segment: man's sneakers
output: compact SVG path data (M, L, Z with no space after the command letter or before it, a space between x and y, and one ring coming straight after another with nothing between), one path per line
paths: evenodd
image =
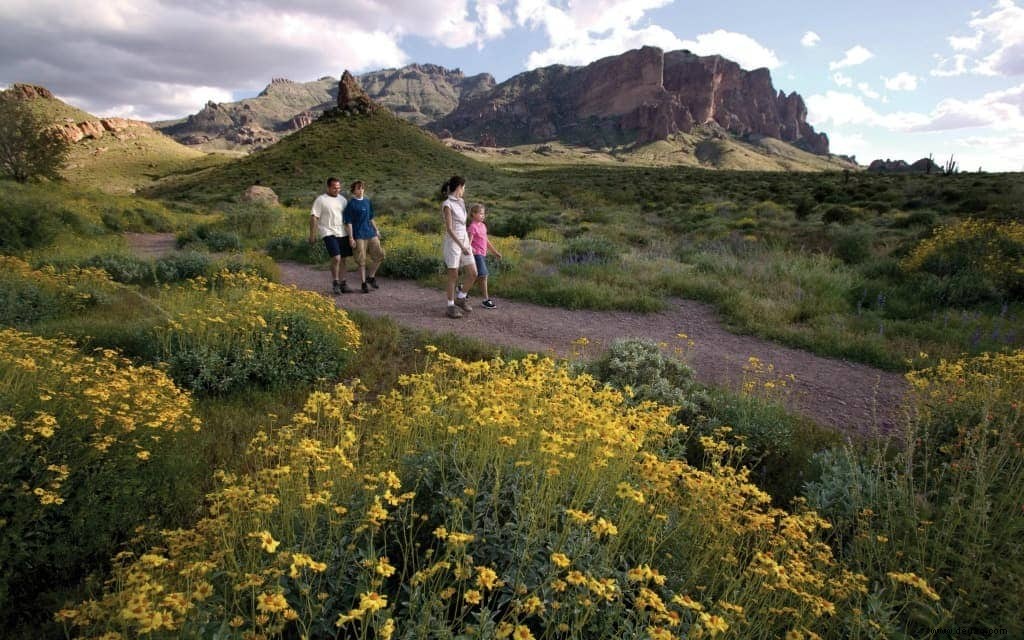
M462 318L463 315L456 306L452 305L448 305L447 308L446 314L448 318Z
M471 313L471 307L468 301L468 298L464 297L462 298L456 298L455 305L461 309L463 313Z
M379 289L379 286L376 281L375 277L370 277L367 279L367 283L374 289Z
M496 304L489 298L482 301L481 306L487 309L496 309Z
M335 295L349 293L350 291L345 281L333 281L332 292Z

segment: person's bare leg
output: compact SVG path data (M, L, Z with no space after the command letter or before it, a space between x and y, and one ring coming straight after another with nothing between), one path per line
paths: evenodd
M483 291L483 297L485 300L490 299L488 288L488 276L481 276L479 279L481 283L482 293Z
M467 265L466 270L466 275L468 279L464 281L463 287L463 291L467 293L471 290L475 283L477 279L477 274L476 270L475 265Z
M344 265L344 260L340 255L332 257L330 269L332 274L332 278L334 282L339 282L343 279L342 276Z
M448 302L454 302L455 298L456 285L458 277L458 269L447 268L448 278L446 289L447 297Z

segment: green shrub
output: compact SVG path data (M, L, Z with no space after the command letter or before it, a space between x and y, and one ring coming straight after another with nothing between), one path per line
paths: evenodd
M0 325L11 326L27 326L46 319L70 316L98 303L108 300L112 294L113 286L105 274L93 270L75 268L66 273L58 273L52 268L34 270L26 263L17 258L0 256Z
M101 221L109 229L116 232L128 231L133 232L168 232L173 230L173 223L166 213L154 205L137 205L130 208L121 206L108 206L100 214Z
M237 233L222 230L210 225L200 225L177 237L177 248L184 248L189 246L200 245L205 246L209 251L218 252L236 251L241 249L241 241Z
M837 548L850 565L871 577L880 587L890 583L887 576L910 569L928 581L938 593L932 607L916 611L921 628L911 629L911 637L919 637L950 620L963 627L1003 632L1014 638L1024 633L1024 559L1019 542L1024 538L1024 518L1020 518L1020 498L1024 493L1024 467L1020 443L1024 440L1024 420L1019 406L1024 393L1024 351L1008 355L985 355L948 362L909 375L914 417L889 439L879 438L818 456L822 477L806 487L809 504L833 522Z
M535 230L541 227L542 223L539 217L533 214L520 212L503 212L499 214L489 215L487 222L489 234L497 236L524 238Z
M59 200L39 195L31 190L11 189L5 192L0 200L0 251L7 252L21 251L50 245L62 228L60 217L54 214L59 204Z
M157 282L166 283L192 279L209 273L212 260L208 254L191 251L187 252L177 253L158 259L153 266L153 270Z
M652 340L639 338L623 338L614 341L603 355L585 368L587 372L596 378L618 389L630 389L633 396L628 396L628 401L634 403L652 401L678 408L680 420L688 421L697 414L701 405L707 400L705 393L697 386L692 369L679 360L665 356L657 343Z
M269 389L306 382L336 379L359 346L359 332L347 315L329 300L317 294L271 283L249 274L224 272L209 281L203 279L165 293L158 301L172 316L165 324L156 328L160 357L168 366L167 370L178 383L199 393L217 394L256 387Z
M224 218L224 226L230 231L247 238L254 238L263 237L269 234L279 225L283 218L283 210L278 206L259 203L235 204L226 206L222 211Z
M605 238L593 236L580 236L567 241L561 256L563 263L570 265L589 264L605 264L617 261L620 255L621 249L613 242Z
M320 264L326 261L329 256L321 240L311 244L304 239L295 238L290 236L279 236L270 240L266 246L267 254L275 260L284 260L298 262L305 264Z
M831 234L834 245L835 255L847 264L860 264L872 256L872 242L873 234L868 228L858 225L852 227L840 229Z
M208 276L224 270L234 273L244 273L254 275L272 282L280 282L280 269L272 258L262 253L251 252L233 253L219 259L213 263L207 271Z
M153 264L146 260L131 254L107 253L90 257L80 262L81 266L101 269L107 272L112 280L122 283L150 283L154 280Z
M190 464L179 445L180 438L199 425L192 419L190 401L162 372L148 367L136 367L109 351L84 356L68 341L44 339L9 329L0 332L0 526L0 622L19 620L26 624L45 622L51 613L52 593L76 585L86 574L105 565L133 533L133 529L153 517L154 526L169 526L185 514L177 507L198 497L180 480Z
M444 271L444 265L441 253L441 237L434 235L425 235L413 232L400 227L388 231L382 241L387 256L382 264L380 273L389 277L415 279L435 275Z
M852 208L845 205L834 205L827 208L822 214L821 218L823 223L828 224L836 223L842 225L848 225L853 223L857 218L857 212Z

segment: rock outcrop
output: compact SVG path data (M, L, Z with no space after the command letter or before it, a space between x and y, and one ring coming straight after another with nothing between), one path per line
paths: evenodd
M49 128L59 137L71 143L75 143L85 139L100 139L109 133L122 140L135 137L135 129L141 129L147 132L151 130L150 124L140 121L114 117L96 120L83 121L76 123L72 121L53 125Z
M355 78L349 71L345 70L342 75L339 85L337 105L340 110L353 113L368 114L381 108L366 93Z
M14 83L9 90L17 97L24 100L29 100L37 98L51 99L55 99L54 94L46 88L41 86L21 83Z
M492 133L501 145L525 144L557 139L594 146L664 139L676 132L688 132L696 125L715 123L734 136L771 136L818 154L828 154L828 136L817 132L806 122L807 108L799 94L775 92L768 69L744 70L737 64L719 56L698 56L687 51L664 52L655 47L645 47L579 67L552 66L519 74L482 95L462 103L456 110L433 124L435 130L448 129L459 139L479 139L483 134Z
M911 164L903 160L877 159L871 162L867 169L868 172L887 173L915 173L928 174L932 173L939 174L943 172L943 168L938 165L930 158L923 158Z
M425 125L451 112L462 102L492 90L496 83L490 74L482 74L466 77L460 69L448 69L434 64L412 64L398 69L388 69L366 73L358 76L359 82L371 98L400 117L421 126Z

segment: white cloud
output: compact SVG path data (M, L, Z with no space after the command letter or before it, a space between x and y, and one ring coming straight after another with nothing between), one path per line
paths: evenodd
M857 45L847 50L842 60L830 62L829 66L830 70L834 70L847 67L854 66L861 64L872 58L874 55L871 51L860 45Z
M781 63L774 51L765 47L749 36L734 32L730 32L719 29L711 33L700 34L696 40L688 40L683 43L684 47L700 55L721 55L736 62L746 69L765 67L772 69L779 67Z
M970 69L971 73L987 76L1009 76L1024 75L1024 8L1018 7L1015 0L997 0L990 13L976 12L967 24L974 32L969 36L949 36L948 41L953 50L959 52L970 52L971 57L966 53L958 53L949 58L938 56L939 66L930 73L937 77L960 75Z
M527 69L556 64L582 65L602 57L619 54L627 50L649 45L669 49L683 48L683 42L668 30L656 25L640 27L639 23L647 11L669 4L673 0L608 0L574 3L565 8L557 7L549 0L518 0L515 7L515 17L518 25L545 30L549 44L549 48L531 52L526 62Z
M888 131L911 133L936 132L981 127L1012 132L1024 132L1024 84L1010 89L988 93L975 100L965 101L949 98L940 101L930 113L898 112L884 114L867 105L861 97L853 94L834 91L813 95L807 99L808 113L808 122L819 129L829 125L838 126L855 125L880 128Z
M869 84L865 82L859 82L857 87L864 95L872 99L878 100L881 97L879 93L873 90Z
M520 25L544 30L548 39L548 48L531 52L525 64L529 69L554 64L582 65L599 58L614 55L645 45L656 46L666 50L688 49L699 55L720 55L736 62L746 69L765 67L773 69L782 65L775 53L747 35L723 30L700 34L695 39L683 40L670 31L657 25L641 26L647 12L670 4L674 0L604 0L574 3L562 8L552 0L518 0L515 9L516 20Z
M498 36L513 25L503 10L508 0L383 0L359 3L357 12L327 0L250 0L244 3L201 0L110 0L99 4L85 0L6 0L0 3L0 77L5 81L25 80L43 85L63 95L74 96L79 106L104 115L118 109L125 115L149 119L177 116L199 109L207 99L223 100L225 95L261 88L274 76L304 81L320 76L400 66L410 61L401 44L405 37L415 35L451 49L480 43Z
M965 54L956 54L948 58L935 53L934 57L937 62L936 67L929 72L931 76L938 77L953 77L962 75L967 73L967 65L968 59Z
M807 31L802 37L800 41L801 45L805 47L814 47L819 43L821 38L818 34L813 31Z
M837 71L832 74L832 78L834 82L837 86L844 87L848 88L853 86L853 80L851 77L847 76L841 72Z
M885 88L891 91L913 91L917 89L918 82L918 78L914 75L907 72L901 72L891 77L881 76L884 82Z

